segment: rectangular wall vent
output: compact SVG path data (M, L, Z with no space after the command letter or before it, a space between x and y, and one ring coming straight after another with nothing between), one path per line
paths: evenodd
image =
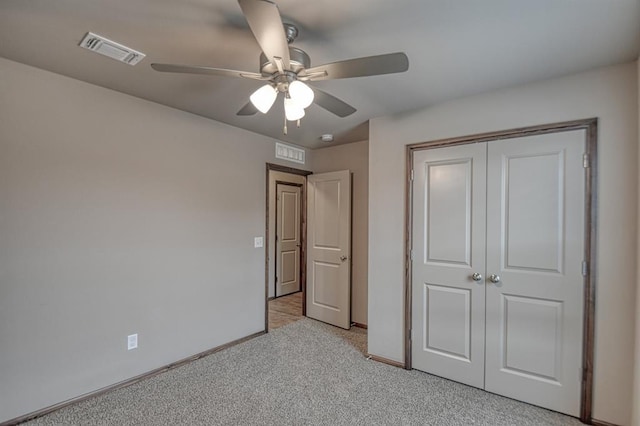
M305 162L305 151L302 149L279 143L276 143L276 158L282 159L302 164L306 163Z
M141 61L146 55L142 53L93 33L88 32L79 45L84 48L130 65L134 65Z

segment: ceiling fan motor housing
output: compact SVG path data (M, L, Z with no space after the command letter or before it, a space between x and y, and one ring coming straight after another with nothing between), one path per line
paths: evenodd
M302 50L294 47L289 46L290 62L290 70L296 74L303 69L310 68L310 58L308 54ZM278 72L277 67L266 57L264 53L261 53L260 58L260 67L261 73L265 76L270 76Z
M255 38L263 53L259 57L259 73L216 68L207 66L195 66L153 63L152 68L157 71L245 78L260 81L265 84L253 94L255 95L263 88L270 104L264 108L267 112L279 93L285 93L285 101L292 99L290 89L294 89L294 96L305 101L300 104L309 105L313 102L339 117L346 117L356 112L355 108L341 100L317 88L311 89L305 82L320 80L362 77L403 72L408 70L409 64L406 54L401 52L344 60L318 66L312 68L309 55L303 50L290 46L298 35L298 29L292 24L283 22L277 5L271 0L238 0L239 5ZM259 111L255 104L249 103L239 110L238 115L253 115Z

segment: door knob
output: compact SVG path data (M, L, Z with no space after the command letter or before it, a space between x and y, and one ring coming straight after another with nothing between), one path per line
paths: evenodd
M340 260L343 262L347 260L347 256L342 255L341 257L340 255Z
M489 280L493 283L499 283L501 280L500 276L495 274L491 274L493 275L490 275Z
M477 272L475 273L473 273L471 277L474 281L481 281L482 279L482 274L481 274Z

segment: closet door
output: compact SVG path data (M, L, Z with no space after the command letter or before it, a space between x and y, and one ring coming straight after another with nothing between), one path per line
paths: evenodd
M582 267L584 248L584 178L583 158L585 135L583 131L566 132L489 142L487 170L486 369L485 390L575 416L579 416L582 352L583 302L583 282Z
M485 296L484 278L473 273L484 274L485 260L485 217L486 143L425 150L414 152L413 210L412 315L412 362L414 368L480 388L484 385Z

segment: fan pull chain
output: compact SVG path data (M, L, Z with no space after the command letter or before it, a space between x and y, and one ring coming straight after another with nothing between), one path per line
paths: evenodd
M287 120L285 116L284 121L284 126L283 131L284 135L287 135L287 130L288 132L287 125Z
M301 119L297 120L297 128L301 128L300 127L301 120L299 120Z

